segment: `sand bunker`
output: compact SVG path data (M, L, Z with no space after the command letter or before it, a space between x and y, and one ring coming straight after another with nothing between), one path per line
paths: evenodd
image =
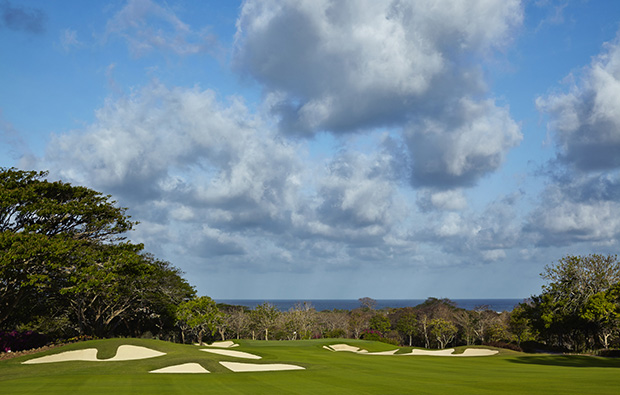
M232 341L220 341L218 342L214 342L211 344L210 345L208 344L202 345L204 346L211 347L224 348L228 348L237 347L240 345L238 344L237 344Z
M489 356L494 355L500 352L496 350L473 348L469 348L464 350L464 352L460 354L454 354L455 349L435 350L425 350L415 349L410 353L402 354L398 355L416 355L439 356L462 357L485 356Z
M227 356L232 357L250 359L261 359L262 357L260 356L245 352L231 350L213 349L201 349L201 351L207 352L215 354Z
M337 345L323 346L323 348L332 351L341 351L350 352L368 355L392 355L396 353L398 349L380 352L368 352L367 350L345 344L335 344Z
M80 350L70 351L60 353L32 359L22 363L24 364L35 364L74 361L93 361L98 362L121 361L126 361L146 359L165 355L165 353L150 349L145 347L128 345L120 345L115 356L108 359L97 359L97 354L98 350L93 348Z
M352 346L345 344L337 344L333 345L325 346L323 347L331 351L342 351L358 353L362 352L367 352L367 350L364 350L357 347Z
M494 355L499 353L499 351L497 350L484 349L472 348L468 348L470 349L465 349L463 353L461 354L453 355L456 356L489 356Z
M163 368L151 371L148 373L186 373L193 374L206 373L210 373L209 371L203 368L200 364L196 363L186 363L184 364L176 365Z
M415 355L436 356L453 356L453 352L455 351L452 347L451 349L435 350L430 350L414 349L410 352L412 353L398 354L401 355Z
M98 350L93 348L94 349L85 349L81 350L69 351L37 358L31 359L22 363L23 364L31 364L48 363L70 361L97 361L97 354Z
M221 361L220 364L230 370L234 372L253 372L276 371L299 370L305 370L305 368L300 366L287 364L255 364L249 363L229 362Z
M161 352L144 347L138 346L126 345L122 345L118 347L117 354L112 358L104 361L124 361L146 359L166 355L166 353Z
M465 349L462 354L453 354L456 349L432 350L413 349L410 353L396 354L398 350L394 350L379 352L369 352L363 349L345 344L335 344L337 345L323 346L323 348L332 351L344 351L367 355L414 355L437 356L467 357L472 356L489 356L497 354L497 350L474 348Z

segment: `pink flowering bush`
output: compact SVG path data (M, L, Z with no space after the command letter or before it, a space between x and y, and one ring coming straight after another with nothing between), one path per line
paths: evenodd
M48 341L47 336L31 331L20 332L16 331L12 331L10 332L0 332L0 352L13 352L37 348L45 345Z

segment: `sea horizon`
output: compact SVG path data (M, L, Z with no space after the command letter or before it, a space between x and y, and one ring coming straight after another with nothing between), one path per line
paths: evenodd
M244 306L252 309L265 302L271 303L281 311L288 311L297 304L306 302L311 304L317 311L334 310L351 310L361 307L360 299L215 299L216 303ZM527 298L483 298L461 299L448 299L455 303L457 307L468 310L472 310L480 306L488 306L488 309L499 312L506 311L512 311L514 307L525 300ZM376 309L414 307L425 302L428 299L374 299L377 303Z

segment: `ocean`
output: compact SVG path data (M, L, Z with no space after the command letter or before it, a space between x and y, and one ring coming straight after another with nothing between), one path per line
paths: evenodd
M338 309L345 310L352 310L361 306L359 300L355 299L313 299L307 300L285 299L257 300L259 299L216 299L216 303L245 306L252 309L258 305L267 302L271 303L281 311L287 311L292 308L298 303L308 302L318 311ZM499 312L506 311L512 311L515 306L525 299L450 299L460 308L468 310L472 310L477 307L486 305L491 310ZM424 303L425 299L377 299L377 309L411 307Z

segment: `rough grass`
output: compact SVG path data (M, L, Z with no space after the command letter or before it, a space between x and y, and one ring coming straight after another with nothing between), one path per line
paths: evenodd
M257 361L245 360L202 352L199 347L142 339L108 339L73 344L36 354L0 361L0 394L120 394L138 393L161 394L213 393L232 394L269 394L278 393L317 394L375 394L379 393L400 394L408 393L425 394L508 394L543 393L582 394L587 393L616 394L620 385L620 360L578 356L532 355L503 350L498 356L461 358L420 356L378 356L326 351L322 345L345 343L372 351L386 351L395 347L383 343L351 340L266 341L241 341L241 346L234 349L261 355L262 359ZM124 344L132 344L167 352L165 356L145 360L120 362L68 362L34 365L21 365L23 361L39 356L83 348L98 348L98 358L108 358L114 355L118 346ZM233 373L218 364L220 360L263 363L287 363L303 366L307 370L300 371ZM149 370L195 361L213 373L209 374L148 374Z

